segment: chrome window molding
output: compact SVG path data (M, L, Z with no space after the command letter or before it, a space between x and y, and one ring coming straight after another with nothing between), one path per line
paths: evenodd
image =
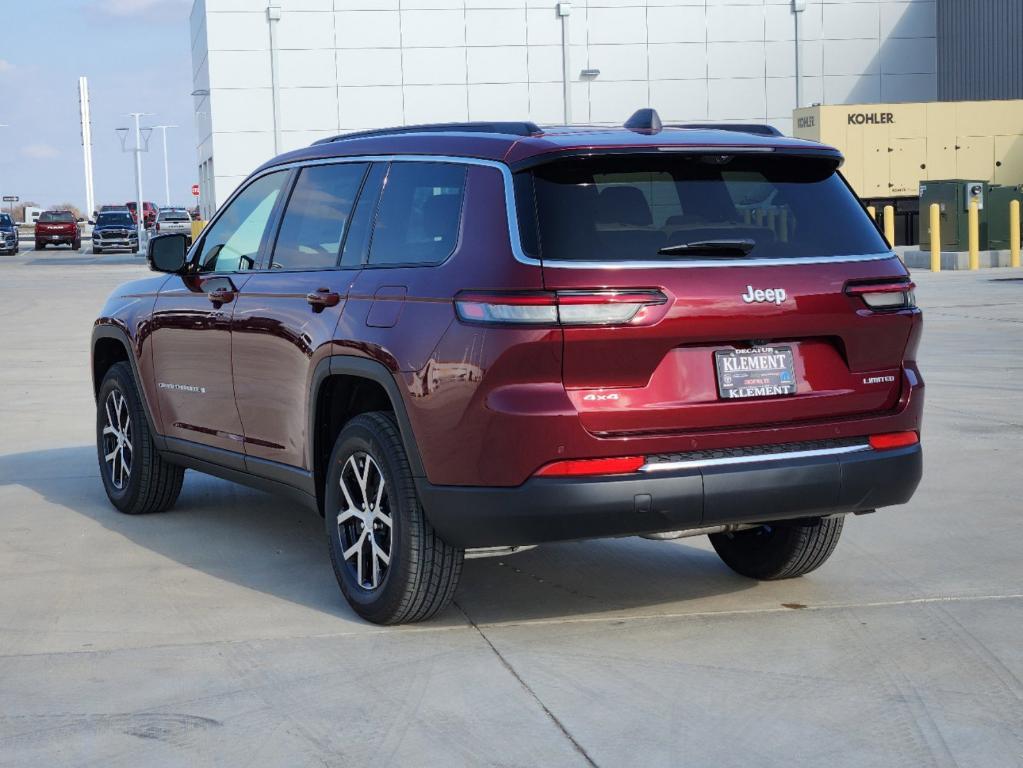
M391 154L387 155L359 155L298 160L268 167L252 175L242 182L206 225L205 230L212 226L240 192L258 178L271 173L309 166L356 162L423 162L452 163L493 168L502 173L510 246L516 261L529 266L544 266L554 269L604 269L609 270L723 268L781 266L875 261L899 258L893 251L871 254L859 254L823 257L761 258L729 260L714 259L698 260L641 260L616 262L539 259L525 253L522 249L514 193L512 170L504 162L464 156L419 154ZM192 248L197 248L204 238L200 235L193 243ZM189 259L195 255L190 250Z

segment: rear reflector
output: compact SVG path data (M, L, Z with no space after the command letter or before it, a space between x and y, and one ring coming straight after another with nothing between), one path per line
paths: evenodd
M869 438L870 447L875 450L887 450L911 446L916 444L920 441L917 432L913 431L905 431L901 432L887 433L876 435L871 435Z
M846 294L859 297L869 308L878 311L906 309L915 307L914 283L905 281L851 285L846 288Z
M624 474L635 472L645 464L645 458L641 456L634 457L624 457L558 461L545 465L535 475L546 477L563 477Z
M654 290L605 291L513 292L464 292L455 297L455 308L459 318L467 322L553 326L620 325L655 321L660 315L648 317L643 310L667 304L667 298L662 292Z

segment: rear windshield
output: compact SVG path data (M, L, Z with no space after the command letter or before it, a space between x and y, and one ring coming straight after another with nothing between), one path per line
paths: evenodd
M532 170L535 215L528 204L528 177L516 179L522 245L527 252L551 260L611 261L669 260L718 256L760 258L822 257L885 253L890 250L850 190L834 170L832 161L780 156L656 156L634 155L581 158L554 162ZM675 247L690 245L689 253Z
M130 214L125 212L110 212L108 213L100 213L96 221L96 225L117 225L134 226L134 221Z
M160 211L159 217L161 221L188 221L191 219L186 212L172 212Z
M47 211L40 214L38 221L43 222L74 222L75 220L73 214L67 211L59 211L53 212Z

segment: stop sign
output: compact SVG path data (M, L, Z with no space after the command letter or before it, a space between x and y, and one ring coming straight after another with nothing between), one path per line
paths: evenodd
M192 194L193 196L198 197L200 194L200 188L198 184L193 184L191 188Z

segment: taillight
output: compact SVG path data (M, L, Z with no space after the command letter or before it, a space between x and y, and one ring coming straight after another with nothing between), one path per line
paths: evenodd
M901 432L886 433L869 436L869 444L872 449L877 450L888 450L912 446L919 442L919 437L917 432L913 431L905 431Z
M860 298L870 309L877 311L884 311L910 309L915 307L914 283L906 281L890 282L863 283L846 286L846 294Z
M155 229L157 233L158 232L160 231L160 225L158 221L155 225Z
M467 322L553 326L557 325L572 326L621 325L656 321L662 313L655 311L667 304L667 297L659 290L637 290L560 291L534 292L463 292L457 295L454 304L459 318Z
M641 456L555 461L546 465L536 472L536 476L549 477L569 477L624 474L636 472L645 464L645 458Z

